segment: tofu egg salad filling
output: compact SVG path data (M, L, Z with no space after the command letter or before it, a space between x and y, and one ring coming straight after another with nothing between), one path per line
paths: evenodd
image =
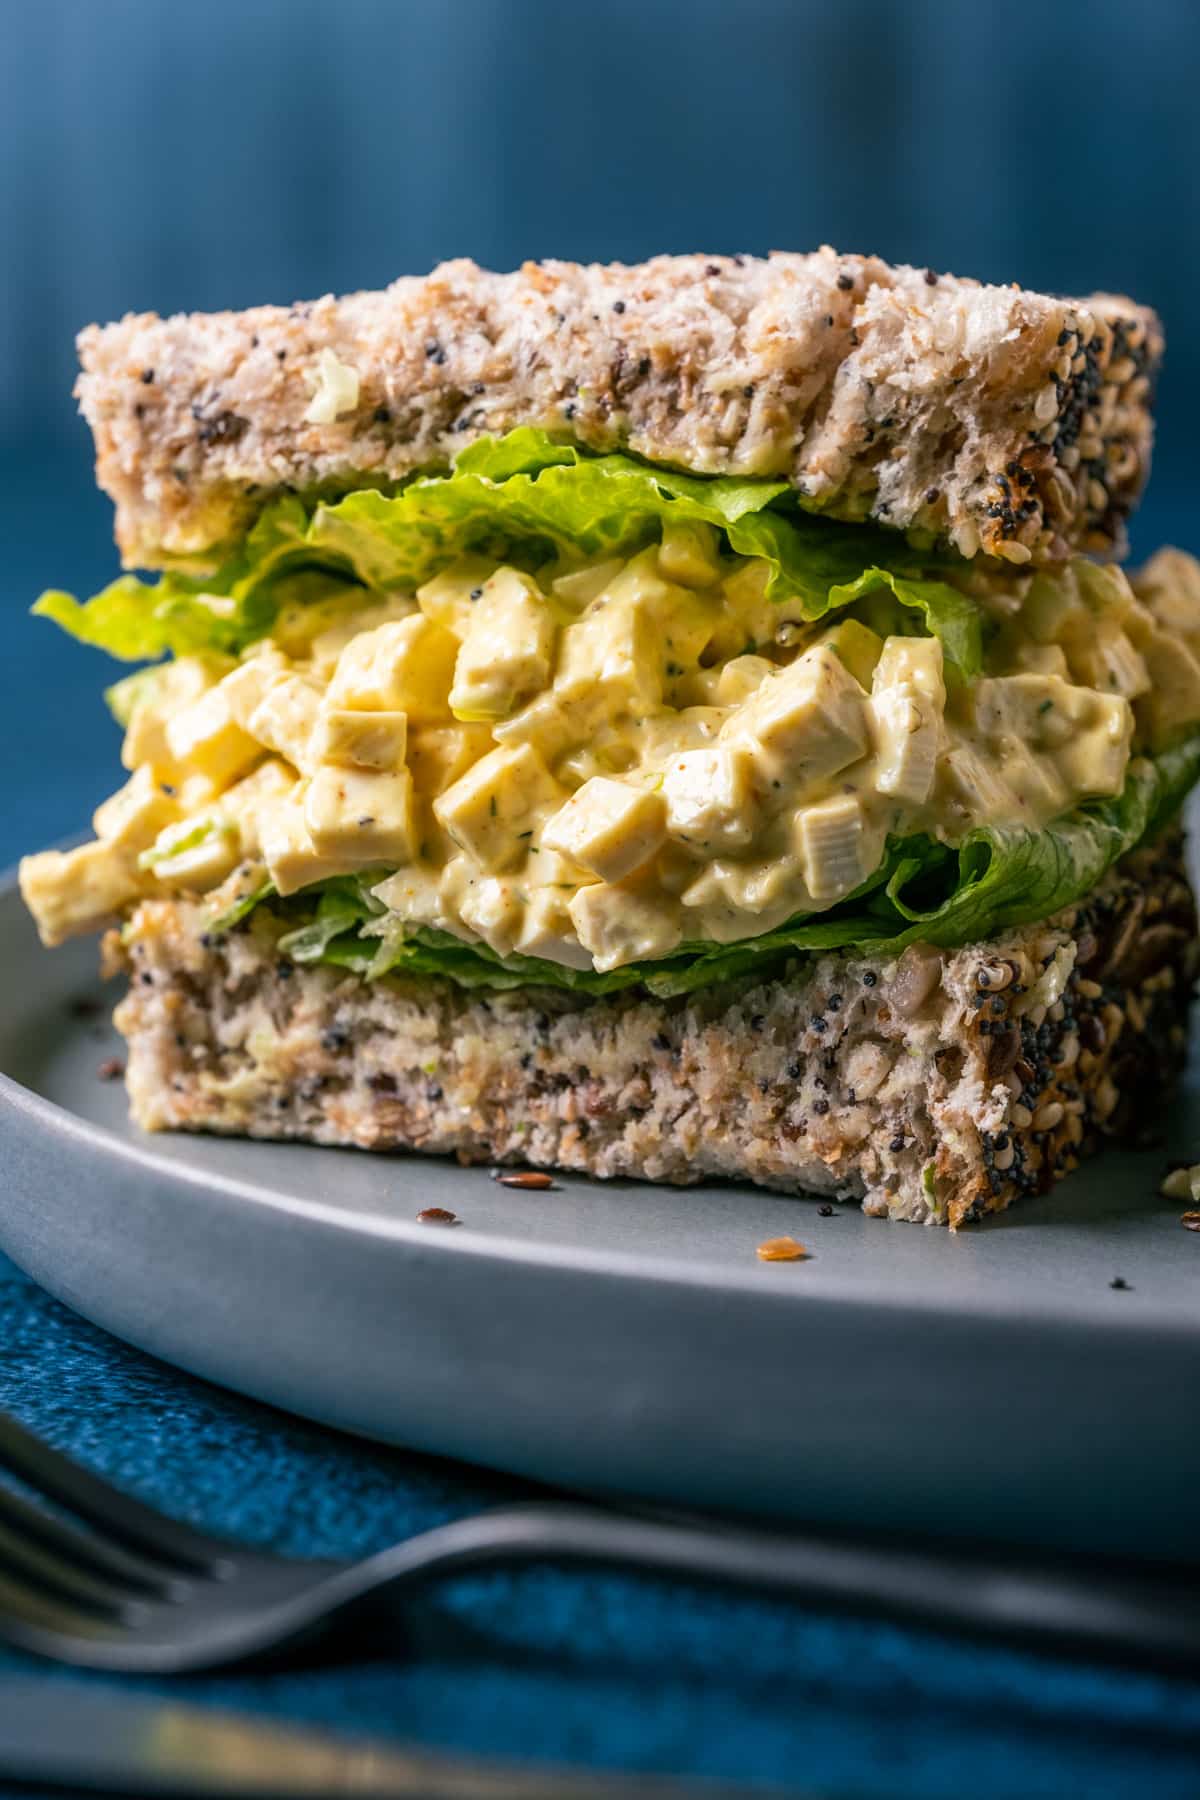
M121 919L147 897L205 896L211 933L230 932L261 906L283 921L280 952L298 962L329 962L374 978L405 969L473 986L556 985L598 992L639 984L661 995L681 992L811 949L964 943L1068 905L1172 815L1200 770L1200 565L1165 550L1137 577L1083 560L1032 572L805 515L783 482L679 475L620 455L590 455L526 428L464 451L449 474L309 502L290 496L269 505L218 570L169 569L153 586L127 574L85 604L52 592L36 608L79 638L146 666L109 689L130 779L95 813L95 842L25 859L21 887L47 944Z

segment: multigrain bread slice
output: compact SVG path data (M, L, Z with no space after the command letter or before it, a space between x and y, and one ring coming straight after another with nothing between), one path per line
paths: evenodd
M137 315L81 333L78 399L96 438L98 480L117 505L117 538L127 565L214 560L282 490L337 492L442 467L475 438L525 424L548 428L593 449L627 448L645 458L699 472L786 477L805 504L836 516L933 534L969 557L981 550L1018 563L1057 559L1070 548L1113 554L1148 471L1152 434L1150 403L1163 340L1155 313L1122 298L1058 299L824 249L809 255L659 257L637 267L534 263L500 276L462 259L379 292L217 315ZM321 352L336 358L338 382L314 409Z
M480 995L434 979L388 978L372 984L328 967L297 968L276 950L281 927L261 908L241 931L213 940L199 902L148 900L106 944L107 966L132 978L115 1018L129 1045L128 1083L134 1117L146 1129L189 1129L457 1155L462 1162L511 1162L678 1183L721 1177L860 1199L869 1213L956 1227L1049 1186L1103 1139L1130 1130L1167 1093L1184 1057L1186 1008L1197 959L1194 906L1176 840L1129 855L1085 900L1045 921L957 951L914 946L897 959L832 954L676 1001L629 994L592 1000L548 989Z

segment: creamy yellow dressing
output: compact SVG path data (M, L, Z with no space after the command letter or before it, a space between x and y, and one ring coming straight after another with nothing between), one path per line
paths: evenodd
M1200 569L1177 552L1162 552L1133 589L1119 571L1080 565L983 595L991 619L984 677L969 684L946 666L936 637L881 634L871 604L814 625L766 597L766 565L719 555L716 533L688 524L632 557L534 575L478 558L461 559L412 596L341 596L281 612L273 635L241 658L184 657L147 682L133 710L122 755L132 779L96 813L97 843L26 860L22 887L47 942L94 927L144 894L216 890L244 864L261 865L284 896L332 875L373 871L389 924L434 926L494 949L604 970L669 953L681 943L735 941L844 900L878 868L888 836L925 832L953 844L981 823L1043 824L1090 797L1119 794L1134 745L1156 747L1200 719Z

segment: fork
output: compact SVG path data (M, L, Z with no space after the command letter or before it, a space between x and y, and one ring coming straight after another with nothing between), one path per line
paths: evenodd
M666 1514L629 1514L564 1501L521 1504L459 1519L355 1562L289 1560L219 1540L148 1508L40 1441L12 1419L0 1413L0 1461L25 1492L0 1485L0 1641L71 1664L131 1673L181 1673L227 1667L378 1621L381 1608L395 1610L419 1585L466 1570L534 1562L636 1569L724 1586L798 1596L828 1609L871 1613L1053 1649L1176 1666L1200 1666L1200 1580L1179 1570L1030 1563L810 1534L769 1533Z

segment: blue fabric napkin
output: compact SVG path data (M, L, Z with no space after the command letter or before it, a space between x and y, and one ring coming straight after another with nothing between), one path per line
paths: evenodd
M824 1794L990 1800L993 1796L1185 1799L1200 1793L1200 1686L1151 1674L1115 1672L982 1648L889 1624L825 1618L788 1603L710 1595L680 1583L536 1569L510 1576L455 1578L416 1603L390 1657L313 1670L179 1680L168 1685L177 1698L469 1753L768 1782ZM47 1440L156 1506L211 1530L295 1555L357 1556L464 1513L537 1492L526 1483L349 1439L216 1389L137 1353L65 1310L0 1257L0 1405ZM95 1679L0 1651L0 1739L5 1676L36 1667L69 1698L70 1684Z

